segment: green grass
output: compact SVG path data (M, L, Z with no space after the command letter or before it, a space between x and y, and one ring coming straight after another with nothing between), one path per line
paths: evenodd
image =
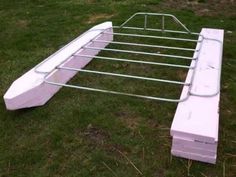
M45 106L15 111L6 111L3 99L0 100L0 176L105 176L109 177L113 176L169 176L180 177L184 176L231 177L236 176L236 118L236 60L235 56L236 50L236 16L228 15L226 11L214 16L196 16L194 10L186 8L181 10L168 8L156 0L122 0L101 0L97 1L93 0L47 0L10 1L0 0L0 92L2 97L14 80L65 44L94 25L107 20L112 20L114 24L118 25L134 13L140 11L173 13L192 30L198 32L204 27L220 28L225 29L224 50L221 91L219 143L217 165L211 165L193 161L190 167L187 160L170 156L171 140L169 130L177 104L151 101L126 97L103 94L64 88L53 97ZM112 66L121 72L128 68L132 74L144 72L137 67L124 66L114 63ZM87 67L110 70L108 63L104 64L98 61L94 61ZM121 89L126 80L119 80L120 85L114 86L115 82L109 78L103 82L109 86ZM79 76L70 82L92 84ZM103 83L98 82L96 77L86 76L94 85ZM129 158L142 173L142 175L129 163L125 156ZM136 88L138 83L130 82L127 89ZM149 91L155 94L159 93L154 86ZM136 90L147 88L142 85ZM150 68L152 74L156 73ZM176 77L172 73L171 77ZM205 1L200 4L208 3Z

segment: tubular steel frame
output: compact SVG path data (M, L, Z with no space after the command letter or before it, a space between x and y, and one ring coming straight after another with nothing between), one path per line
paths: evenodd
M129 18L123 23L119 26L113 26L112 29L124 29L154 31L169 33L173 33L194 35L198 37L198 40L191 39L160 36L146 35L126 33L115 33L107 32L110 28L104 30L92 40L86 44L78 50L90 49L88 50L102 50L106 51L115 52L135 54L139 54L143 55L164 57L171 58L175 58L189 60L194 60L195 62L189 66L185 65L166 63L155 62L122 58L118 58L101 56L84 55L80 54L75 54L79 51L77 51L69 57L77 57L94 58L102 60L106 60L124 62L137 63L150 65L169 66L167 67L181 68L192 69L193 73L189 83L171 80L162 79L131 75L115 73L98 71L84 69L80 69L71 67L65 67L61 66L66 60L61 63L51 71L45 72L39 70L39 67L51 58L45 60L35 67L35 72L46 74L43 81L47 84L50 84L58 86L62 86L79 89L106 93L110 93L118 95L122 95L148 99L155 100L170 102L181 102L186 100L190 95L203 96L213 96L219 92L219 85L217 89L217 92L209 95L199 95L195 93L192 93L191 89L192 83L194 79L195 69L197 64L198 58L202 43L205 38L201 34L192 32L182 23L174 16L170 14L152 13L138 12L133 15ZM47 80L48 76L55 70L59 70L76 71L97 74L120 77L145 80L187 86L188 88L188 92L183 98L179 99L175 99L162 97L158 97L121 92L109 90L100 89L81 86L66 84L54 82ZM120 41L115 41L97 40L103 34L114 35L145 38L159 39L180 41L189 42L194 42L198 45L196 49L179 47L175 47L159 45L155 45L139 43L124 42ZM154 48L159 48L175 50L188 51L194 52L194 57L189 57L176 55L172 55L156 53L144 52L140 51L126 50L107 48L92 47L88 47L89 44L94 43L92 42L114 44L132 46L138 46ZM160 16L162 20L161 29L148 28L147 25L148 16ZM171 18L185 30L179 31L169 30L165 29L165 18L167 17ZM144 23L143 28L126 26L128 22L138 15L144 15ZM90 30L86 32L80 37L86 34L94 30ZM220 79L220 72L219 74L219 81ZM214 41L222 43L216 40Z

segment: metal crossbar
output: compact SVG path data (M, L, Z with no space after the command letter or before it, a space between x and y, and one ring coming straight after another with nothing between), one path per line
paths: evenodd
M200 51L202 42L205 39L198 33L193 33L187 28L174 16L169 14L149 13L140 12L133 15L123 23L119 26L112 27L112 30L119 30L123 29L162 32L181 34L191 35L199 39L173 37L150 35L128 33L114 32L108 32L108 30L104 30L92 40L83 46L79 51L85 51L92 50L114 52L112 53L134 54L135 58L137 54L147 56L169 58L183 59L187 60L192 61L192 65L185 65L161 62L145 61L144 59L138 60L127 58L120 58L108 56L104 56L99 54L95 55L81 54L78 51L72 54L70 57L75 57L75 59L85 59L83 60L94 58L94 59L112 61L124 62L150 65L159 66L165 66L173 68L191 69L194 70L197 64L199 52ZM47 79L47 78L53 70L51 71L45 76L45 83L58 86L62 86L84 90L94 91L98 92L129 96L148 99L155 100L170 102L180 102L184 101L188 98L190 94L190 90L194 76L193 74L189 82L189 83L173 80L141 76L109 72L93 70L76 68L72 67L64 66L64 62L53 69L55 70L64 70L70 72L83 72L87 73L118 77L127 78L150 81L178 85L190 88L189 91L182 99L169 98L135 94L103 89L93 88L88 87L54 82ZM176 41L180 41L190 43L196 43L199 47L195 49L185 47L158 45L143 43L136 43L128 41L115 41L102 40L98 38L104 34L116 36L123 36L133 38L140 38L168 40ZM184 56L180 55L148 52L132 50L128 50L106 47L107 48L95 47L99 43L107 43L126 46L142 47L151 48L157 48L180 51L194 52L194 57ZM162 20L161 29L154 29L148 27L148 16L160 16ZM181 26L185 30L179 31L169 30L165 29L165 18L172 18L172 19ZM144 15L144 24L143 28L137 27L127 26L128 22L132 19L138 15ZM35 72L40 72L37 66Z
M136 76L132 75L122 74L107 72L97 71L91 70L81 69L70 67L61 67L63 66L59 67L56 69L61 69L73 71L78 71L87 73L100 74L104 75L113 76L128 78L138 79L143 80L159 82L174 84L183 85L190 85L190 83L188 83L177 81L162 79L153 78L140 76Z
M173 99L158 97L143 95L134 94L123 92L114 91L110 90L100 89L87 87L74 85L68 84L59 83L46 80L45 79L45 83L58 86L62 86L66 87L79 89L84 90L99 92L104 93L108 93L117 95L121 95L134 97L147 99L159 101L174 102L180 102L185 101L188 97L187 95L185 98L181 99Z
M193 60L197 58L183 56L173 55L162 54L156 53L144 52L140 51L124 50L111 48L107 48L93 47L83 47L86 49L98 50L102 51L100 50L115 52L127 53L138 54L146 55L155 56L159 56L164 57L175 58L186 59Z
M138 30L142 31L146 31L161 32L169 33L184 34L188 34L196 36L200 35L198 34L200 33L190 32L191 33L184 31L171 30L163 29L165 30L161 29L147 28L141 27L137 27L123 26L124 27L117 26L112 27L115 29L117 28L120 29L118 28L125 29Z
M149 38L160 39L173 40L178 41L193 42L202 42L197 40L184 38L166 37L162 36L146 35L138 34L122 33L118 33L104 32L105 34L114 35L124 36L133 37Z
M116 58L108 57L100 56L84 55L79 54L75 54L72 56L79 57L84 57L98 59L106 60L117 61L126 62L135 63L146 64L153 65L166 66L180 68L194 69L194 67L189 66L185 65L181 65L168 63L163 63L155 62L140 60L133 60L121 58Z
M113 41L109 42L111 41L101 40L92 40L95 42L103 43L118 44L123 45L138 46L145 47L156 48L171 49L175 50L190 51L196 51L196 49L188 48L178 47L164 46L158 45L154 45L139 43L122 42L120 41Z

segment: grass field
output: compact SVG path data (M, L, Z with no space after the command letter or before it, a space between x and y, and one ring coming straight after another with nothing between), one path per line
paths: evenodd
M117 96L65 88L61 89L45 106L15 111L6 111L3 99L0 100L0 176L4 177L21 176L61 176L65 177L74 176L129 177L134 176L157 177L167 176L180 177L184 176L207 177L236 177L236 59L235 55L236 51L236 5L234 1L222 1L218 2L213 0L186 1L158 0L51 0L24 0L20 1L14 0L0 0L0 94L3 95L13 81L45 58L94 25L111 19L114 24L118 25L134 13L139 11L171 13L178 17L191 31L198 32L204 27L220 28L225 30L223 64L221 88L220 119L220 128L217 164L213 165L178 158L170 156L171 140L169 130L177 104L145 100L121 96ZM111 88L123 89L124 80L120 80L116 86L111 78L104 79L104 82L99 82L98 78L91 76L82 77L78 76L71 82L97 85L105 83ZM96 60L88 68L110 69L107 63L103 64ZM132 73L146 72L146 70L151 70L151 75L156 73L150 68L140 68L136 66L131 68ZM138 83L128 82L127 88L131 90L135 88L142 90L149 87L141 85L137 88ZM130 66L115 64L111 65L120 72L129 69ZM153 85L148 91L158 95L162 90L157 90ZM172 74L171 78L179 77Z

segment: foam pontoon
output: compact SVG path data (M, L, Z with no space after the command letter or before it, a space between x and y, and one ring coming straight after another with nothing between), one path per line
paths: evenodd
M111 22L106 22L95 26L46 59L16 80L12 84L5 94L4 99L7 110L13 110L44 105L62 86L67 87L99 92L116 94L161 101L174 102L178 104L171 128L171 135L173 136L172 149L171 151L173 155L195 160L211 163L216 162L218 136L219 118L220 82L223 42L223 30L205 28L199 33L192 32L174 16L169 14L149 13L140 12L133 15L120 26L113 26ZM148 94L139 94L122 92L69 84L66 83L78 72L134 79L182 86L182 92L179 98L171 98L159 96L152 96ZM140 64L142 65L165 66L173 69L180 68L188 69L186 80L182 81L143 76L91 70L84 68L92 59ZM190 56L135 50L128 50L129 46L136 47L143 47L147 49L159 49L192 52L192 56ZM159 43L144 43L141 39L151 39L172 41L173 45L177 42L187 42L196 43L195 48L191 48L180 46L170 46ZM145 56L181 59L191 61L190 65L167 63L145 60ZM160 17L160 28L152 28L148 26L148 21L149 17ZM174 30L166 29L166 19L170 19L179 25L184 30ZM144 22L142 27L130 26L126 25L136 17L143 17ZM111 53L120 53L135 57L138 55L144 56L142 60L137 60L129 58L117 58ZM134 38L135 42L114 40L116 36L121 36L125 38ZM165 34L185 34L187 38L171 36ZM108 56L102 56L99 51L106 51L112 54ZM135 33L115 32L124 29L131 31L135 31ZM123 48L113 48L108 44L123 46ZM161 32L161 35L153 35L155 32ZM144 32L152 32L152 36L144 33Z
M194 74L194 78L189 92L188 88L183 88L181 98L188 92L189 96L187 100L178 104L171 128L171 135L173 136L172 149L171 151L173 155L215 164L216 159L218 139L219 119L220 86L220 80L222 60L223 42L223 30L209 29L202 29L201 34L204 38L204 39L201 45L196 67L193 71L189 70L186 80L190 79Z

